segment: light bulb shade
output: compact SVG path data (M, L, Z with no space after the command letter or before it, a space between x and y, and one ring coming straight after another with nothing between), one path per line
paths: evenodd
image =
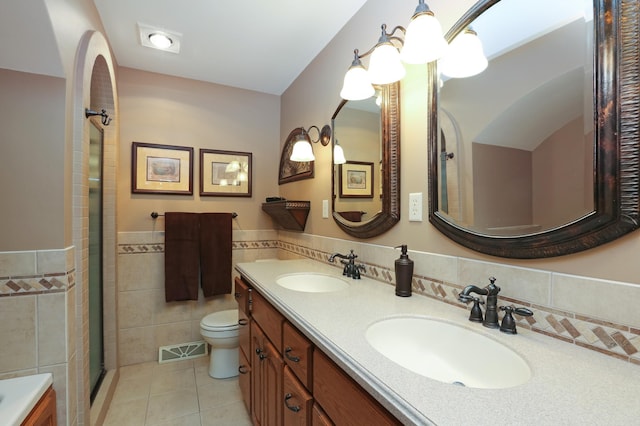
M361 100L366 99L374 95L375 90L371 83L369 76L365 68L361 65L352 65L345 75L342 89L340 93L341 98L348 100Z
M313 152L312 147L308 140L298 138L298 141L294 145L290 159L292 161L301 162L305 162L314 161L315 159Z
M432 13L421 13L416 15L412 18L406 31L404 43L401 53L401 58L405 63L414 64L424 64L438 59L444 56L448 50L448 45L443 35L441 25Z
M375 48L371 55L368 72L371 83L381 85L393 83L400 80L404 77L406 72L402 64L399 51L390 43L382 43Z
M343 149L340 145L336 143L334 146L333 157L334 161L334 164L345 164L346 160Z
M450 46L448 54L439 61L439 68L443 75L453 78L464 78L473 76L478 74L485 70L488 65L488 61L484 54L482 43L474 31L468 29L454 38Z

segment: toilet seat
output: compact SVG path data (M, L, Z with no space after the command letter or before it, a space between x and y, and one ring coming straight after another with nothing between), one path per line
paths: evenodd
M207 315L201 320L200 327L205 330L212 331L226 331L238 329L238 310L236 309L215 312Z

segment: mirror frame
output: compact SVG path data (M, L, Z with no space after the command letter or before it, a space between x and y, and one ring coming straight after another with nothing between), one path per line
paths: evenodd
M335 211L335 202L337 195L335 190L336 186L335 166L333 162L333 151L331 164L332 170L331 174L332 194L332 216L339 227L349 235L359 238L369 238L377 236L392 228L400 219L400 97L399 90L400 82L379 86L382 94L381 113L382 157L383 172L381 177L382 189L382 209L369 220L364 222L354 222L348 221ZM331 118L332 132L335 140L335 120L341 110L348 101L342 100Z
M614 0L594 0L594 121L594 211L568 224L540 233L510 237L489 236L466 229L452 222L439 212L438 207L438 94L437 66L435 62L429 64L427 76L429 88L428 148L429 184L429 219L433 226L455 242L479 252L507 258L543 258L564 255L589 249L611 241L638 228L639 221L640 105L640 88L637 84L640 74L640 62L638 30L640 23L640 4L636 1ZM449 42L476 18L501 0L481 0L462 16L445 36Z

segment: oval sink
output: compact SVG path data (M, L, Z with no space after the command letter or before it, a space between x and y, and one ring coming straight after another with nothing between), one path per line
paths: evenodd
M340 291L348 288L349 284L344 280L335 276L318 273L297 273L279 276L276 280L277 284L285 288L296 291L315 293Z
M444 382L475 388L495 389L513 387L527 382L531 376L531 370L525 361L516 353L502 344L481 334L450 323L422 317L396 317L382 320L370 325L366 331L366 339L373 348L392 361L420 375Z

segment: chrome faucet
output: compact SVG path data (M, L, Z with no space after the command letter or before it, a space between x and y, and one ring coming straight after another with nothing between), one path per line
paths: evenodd
M341 258L340 262L345 266L343 270L343 275L350 277L354 279L361 279L360 271L365 272L366 268L362 265L357 265L354 261L358 256L354 254L354 250L350 250L350 255L344 255L339 253L335 253L329 256L328 261L330 262L334 262L336 257Z
M458 295L459 300L465 303L472 301L474 301L474 309L472 309L472 314L469 319L478 322L482 321L483 326L490 328L499 328L497 307L498 295L501 289L495 284L496 278L491 277L489 278L490 284L484 288L480 288L474 285L470 285L464 288L462 292ZM478 306L479 299L469 295L473 293L486 296L486 311L483 321L481 312ZM478 312L480 316L478 318Z

